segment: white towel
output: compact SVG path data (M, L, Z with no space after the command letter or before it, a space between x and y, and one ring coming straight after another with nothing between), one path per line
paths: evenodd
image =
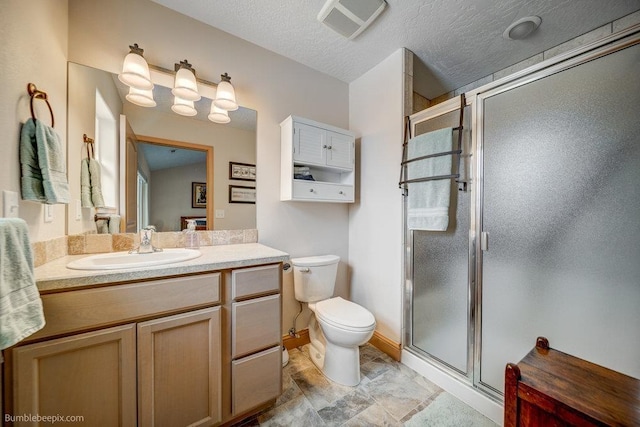
M17 218L0 218L0 350L7 348L15 344L44 327L45 323L41 299L36 285L33 267L33 257L28 235L28 227L24 220Z
M413 183L409 184L408 193L407 225L409 229L415 229L433 231L446 231L449 224L449 213L451 179L442 179ZM407 158L410 159L432 154L452 151L452 128L445 128L435 131L426 133L410 139L408 143ZM452 155L446 155L417 161L407 164L407 179L437 176L450 175L452 167Z

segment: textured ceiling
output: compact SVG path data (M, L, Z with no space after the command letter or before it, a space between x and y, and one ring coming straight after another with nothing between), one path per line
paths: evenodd
M465 85L628 14L640 8L639 0L387 0L387 8L370 27L353 40L347 40L315 19L326 0L152 0L165 6L346 82L352 82L398 49L404 47L414 52L418 59L417 70L422 71L423 95L432 98ZM542 18L542 25L530 38L520 41L503 40L502 34L508 25L517 19L535 14Z

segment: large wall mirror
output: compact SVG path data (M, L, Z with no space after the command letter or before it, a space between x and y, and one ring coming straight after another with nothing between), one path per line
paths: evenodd
M256 227L255 185L257 111L241 107L229 114L232 122L225 124L212 123L207 118L212 100L205 98L194 103L198 114L191 117L182 116L172 112L173 96L170 89L156 84L153 90L156 107L141 107L126 100L128 88L121 83L115 74L69 62L68 80L68 168L71 196L73 201L68 210L67 226L68 234L76 234L96 230L95 212L98 216L116 214L122 216L120 232L135 232L147 225L154 225L158 231L182 231L186 218L197 218L199 229L248 229ZM105 205L104 210L81 206L81 161L91 155L101 166L100 182ZM84 140L84 135L94 140L93 149Z

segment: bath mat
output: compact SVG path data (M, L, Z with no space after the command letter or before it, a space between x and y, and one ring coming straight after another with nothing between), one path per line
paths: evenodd
M450 394L445 392L439 395L431 404L408 420L404 425L409 426L422 427L426 426L441 427L458 427L462 426L469 427L495 427L497 424L492 421Z

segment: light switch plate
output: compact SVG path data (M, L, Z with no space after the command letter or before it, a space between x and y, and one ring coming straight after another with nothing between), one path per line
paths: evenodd
M216 209L215 212L215 218L221 219L225 218L225 211L221 209Z
M46 204L44 204L44 221L45 223L49 223L53 221L54 216L53 212L54 208L54 205Z
M19 213L19 197L17 192L7 190L3 190L3 216L7 218L14 217L18 217Z

